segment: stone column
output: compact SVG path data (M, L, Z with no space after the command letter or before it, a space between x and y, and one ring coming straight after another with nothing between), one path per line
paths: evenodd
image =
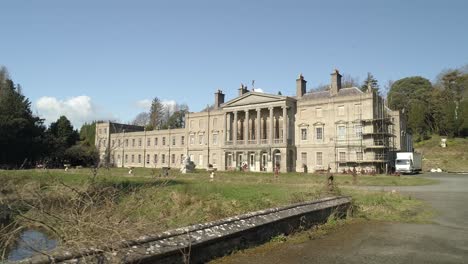
M282 107L283 113L283 143L287 143L287 137L288 133L287 122L288 115L287 114L287 107L285 106Z
M224 142L228 141L229 140L228 136L227 127L227 119L228 113L224 113L224 132L223 130L224 136Z
M237 111L238 110L234 111L234 118L233 123L234 127L232 132L233 136L233 144L236 145L237 143L237 125L238 127L237 120Z
M257 144L261 144L261 109L256 109L257 113L257 119L256 132L256 136ZM259 166L258 167L259 169Z
M271 146L273 143L273 112L274 108L273 107L269 107L270 118L268 119L270 119L269 126L269 142Z
M249 136L250 132L249 134L249 110L245 110L244 128L244 139L245 143L243 144L248 144Z

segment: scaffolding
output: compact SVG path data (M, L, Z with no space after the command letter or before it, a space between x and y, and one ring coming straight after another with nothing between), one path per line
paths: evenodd
M359 100L360 109L355 114L355 119L350 122L336 122L336 136L334 140L335 146L335 164L338 172L344 171L348 171L355 167L362 172L388 173L391 169L394 158L395 144L394 140L395 136L394 125L391 114L391 110L386 107L385 102L383 98L375 94L373 97L372 110L372 118L368 118L364 119L362 115L362 94Z

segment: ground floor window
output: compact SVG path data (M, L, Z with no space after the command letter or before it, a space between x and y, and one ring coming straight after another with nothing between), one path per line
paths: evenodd
M306 152L302 152L301 155L301 161L304 166L307 166L307 154Z
M362 161L363 159L363 153L361 152L356 152L356 158L358 161Z
M323 164L323 153L321 152L317 152L316 155L316 165L322 166Z
M174 164L175 162L175 154L172 154L171 157L171 163Z
M150 156L151 155L147 154L146 159L146 164L149 164L150 162Z
M165 164L165 154L162 154L161 159L162 164Z
M343 162L346 161L346 153L344 152L339 152L339 161Z

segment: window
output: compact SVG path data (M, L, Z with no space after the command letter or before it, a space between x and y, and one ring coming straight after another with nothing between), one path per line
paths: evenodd
M153 161L156 165L158 162L158 155L156 154L154 154L154 159Z
M363 152L356 152L356 158L358 161L362 161L363 159Z
M319 166L323 165L323 153L321 152L316 152L316 165L320 165Z
M182 165L184 158L184 154L181 154L180 157L180 162Z
M165 154L162 154L161 157L161 163L164 164L165 162Z
M360 116L362 111L361 108L361 104L355 104L354 111L355 109L355 116L358 117Z
M154 145L157 146L158 144L158 138L154 138Z
M181 136L181 145L184 145L185 143L185 136Z
M104 134L108 133L107 132L107 128L104 128Z
M214 129L217 125L217 118L214 118L213 121L213 127Z
M133 154L131 156L131 162L134 163L135 158Z
M106 147L106 139L103 139L103 146Z
M176 144L176 139L174 135L172 138L172 145L175 146Z
M301 161L303 165L307 166L307 154L306 152L302 152L301 155Z
M125 161L127 164L128 160L128 154L125 154Z
M201 119L199 121L199 128L202 129L204 128L204 121L205 120Z
M120 157L121 159L120 155L117 155L117 159L120 163Z
M135 147L135 139L132 139L132 147Z
M199 144L202 145L203 145L203 141L204 137L203 135L199 135Z
M146 164L149 164L150 162L150 154L147 154L146 157Z
M194 145L195 140L195 136L194 135L190 135L190 144L193 145Z
M346 161L346 153L344 152L339 152L339 161L343 162Z
M337 132L338 136L337 134L339 140L344 140L346 137L346 127L342 125L341 125L339 126L338 127L338 132L337 130L338 134Z
M358 124L357 123L354 127L355 135L357 138L362 138L362 125Z
M344 116L345 114L345 107L343 106L338 106L338 116Z
M217 145L218 141L218 134L213 134L213 145Z
M172 154L171 157L171 163L174 164L175 162L175 154Z
M212 165L215 166L216 166L217 162L217 155L218 154L214 153L212 155Z
M203 166L203 155L201 154L199 154L199 166Z
M319 117L323 117L323 115L322 108L316 108L316 116Z
M142 140L140 137L138 140L138 146L141 147L142 145Z
M118 139L118 147L122 146L121 145L121 141L122 140Z
M301 131L301 140L307 140L307 130L306 128L302 128Z
M128 147L129 143L128 139L125 139L125 146Z
M116 146L115 145L115 140L112 140L112 147Z
M151 140L149 137L147 140L147 146L149 147L151 144Z
M163 137L162 140L162 145L165 146L166 142L166 137Z
M323 127L316 127L316 140L319 141L323 141Z
M194 127L194 120L191 120L190 123L190 128L193 129Z
M139 154L138 157L138 163L141 163L141 154Z

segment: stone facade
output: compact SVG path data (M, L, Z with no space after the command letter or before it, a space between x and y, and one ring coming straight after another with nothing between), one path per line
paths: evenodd
M185 156L189 156L199 168L207 168L209 163L219 170L233 170L240 167L250 171L263 171L272 172L277 166L281 172L295 171L302 172L310 172L325 170L329 167L334 171L340 171L355 167L359 170L384 172L392 167L393 155L395 151L411 151L411 137L406 131L406 123L400 112L390 110L385 104L384 99L371 89L365 92L355 87L341 88L341 76L336 69L331 75L330 90L306 93L306 82L302 73L296 81L296 96L275 95L250 91L243 84L239 89L239 96L225 103L222 91L215 92L214 108L206 111L186 114L186 128L176 129L145 131L143 127L125 125L109 122L98 123L96 127L96 145L101 155L101 159L116 167L179 167Z

